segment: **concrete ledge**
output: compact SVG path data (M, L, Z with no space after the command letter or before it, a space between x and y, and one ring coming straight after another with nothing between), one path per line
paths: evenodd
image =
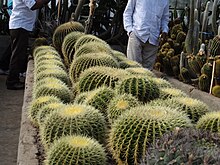
M36 129L32 126L30 121L28 118L28 107L32 99L33 79L33 71L34 69L33 64L33 60L30 60L28 63L27 74L25 85L26 85L25 90L23 103L22 110L21 124L20 131L18 148L17 163L17 165L38 165L38 160L36 157L36 155L38 152L37 146L34 138L37 134L37 133Z

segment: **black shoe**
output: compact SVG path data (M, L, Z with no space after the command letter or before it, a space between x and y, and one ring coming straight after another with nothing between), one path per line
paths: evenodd
M21 90L25 88L25 84L22 82L18 82L11 84L7 84L7 89L10 90Z

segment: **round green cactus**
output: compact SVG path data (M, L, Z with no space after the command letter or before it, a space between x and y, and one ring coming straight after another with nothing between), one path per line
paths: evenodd
M123 61L126 57L127 56L123 53L117 50L112 50L112 55L118 62L122 61L123 58Z
M32 123L37 126L38 125L37 116L38 112L40 111L42 107L50 103L60 103L61 101L60 99L54 96L42 96L40 97L32 100L28 109L28 115Z
M83 35L85 34L79 31L74 31L66 35L63 41L62 46L62 53L64 57L64 61L67 67L68 66L69 66L72 61L74 56L75 50L74 46L77 40Z
M35 75L35 81L39 81L42 80L42 79L47 77L48 78L52 77L53 79L53 77L58 79L62 81L63 82L68 85L69 83L69 77L66 71L59 67L54 68L56 67L52 68L48 68L40 72L37 72L39 73Z
M50 165L61 164L70 165L77 165L75 164L84 165L106 165L107 161L107 156L105 152L105 149L94 139L88 137L77 135L72 135L74 136L69 136L63 137L56 141L55 141L53 145L49 150L46 155L45 165Z
M185 93L182 91L178 89L174 88L166 87L162 87L164 88L160 88L160 97L158 98L165 99L175 97L187 97L186 93Z
M66 35L74 31L84 32L84 28L82 24L78 22L74 21L69 21L71 22L67 22L60 25L56 28L53 34L53 38L52 39L53 45L58 51L59 52L61 53L62 49L62 44L64 39Z
M59 54L54 47L50 46L48 46L42 45L44 46L39 46L34 49L33 51L33 55L34 59L39 57L49 52L55 54L59 56Z
M49 115L40 129L40 133L42 142L46 149L50 146L53 141L58 139L59 138L64 136L77 134L86 135L94 138L100 142L103 143L105 142L106 134L106 124L104 116L97 110L91 106L80 104L70 104L65 106L61 109L54 112Z
M71 64L69 71L70 78L72 82L73 83L78 81L80 74L81 73L85 70L91 67L96 66L105 66L109 67L118 68L119 66L118 62L111 56L108 54L101 52L97 53L89 53L75 59Z
M149 77L156 77L156 75L151 71L145 68L141 67L136 67L138 68L133 67L131 68L126 68L125 70L135 75L137 75Z
M139 63L135 61L127 59L124 60L120 61L119 64L120 68L124 69L128 68L132 68L135 67L133 68L141 67L143 66Z
M35 84L36 89L35 89L33 94L35 98L37 98L41 96L44 96L51 95L55 96L59 98L66 103L70 102L71 100L71 92L67 85L65 83L58 79L53 77L45 77L47 78L43 78L42 80Z
M74 59L75 59L89 53L99 53L101 52L111 55L113 54L112 51L111 47L109 45L102 43L93 41L91 42L90 42L79 47L81 48L77 49L75 53L74 54Z
M220 142L219 144L220 139L217 134L210 134L210 132L198 130L192 128L184 129L177 128L173 131L165 134L159 139L157 140L156 144L150 146L143 161L140 165L167 165L176 164L180 165L184 164L196 164L194 165L210 164L217 165L220 161Z
M48 116L53 112L60 109L61 111L63 106L64 107L66 105L61 102L52 102L50 103L49 103L41 107L41 108L38 112L36 116L36 120L37 120L39 126L42 126L47 116Z
M191 70L199 77L199 76L201 73L201 67L194 55L192 55L188 57L188 63Z
M167 88L165 87L170 88L172 87L172 84L168 81L162 78L152 77L150 77L149 80L150 80L154 83L160 88Z
M100 66L96 66L85 70L80 76L79 79L78 84L78 88L79 92L82 92L89 91L104 85L110 87L114 88L116 85L116 83L124 77L130 74L126 71L122 69L108 67Z
M188 69L184 67L183 66L180 70L180 77L183 81L183 82L187 83L191 83L192 82L190 74Z
M205 115L201 117L197 123L196 127L200 129L206 130L208 131L220 133L220 113L219 111L215 112L216 111L212 112L209 112L205 114Z
M100 43L107 45L108 45L105 41L101 39L94 35L90 34L86 34L86 35L81 36L76 42L74 46L75 48L75 50L77 50L82 46L89 43L90 42L95 42L93 41Z
M212 89L212 95L216 96L214 97L219 97L220 99L220 85L215 85Z
M190 121L186 115L182 113L177 111L176 109L172 109L168 107L158 106L150 106L144 105L146 106L141 106L133 108L128 111L120 116L114 123L110 131L110 136L109 145L112 152L113 156L116 160L118 164L134 165L138 165L140 162L140 160L145 154L149 144L155 143L156 138L160 137L166 132L172 130L176 127L187 127L191 126Z
M148 79L141 76L142 77L134 76L130 76L125 78L117 85L116 91L117 89L119 93L127 93L132 95L137 98L138 98L138 100L143 102L147 102L154 99L158 98L160 93L158 86L153 82L149 80Z
M107 116L107 108L110 101L115 95L115 91L112 89L105 86L101 87L100 87L91 91L80 93L77 97L75 101L75 102L80 103L82 103L93 106L94 107L98 110L105 116Z
M53 62L57 61L62 62L62 61L61 57L60 57L55 54L49 52L47 53L46 53L42 56L37 57L39 58L35 58L34 63L37 67L39 63L43 61L55 61Z
M199 119L201 117L206 114L206 113L210 111L208 105L203 102L199 100L188 97L171 97L173 98L162 100L163 99L156 100L151 102L152 105L156 105L167 106L174 108L178 108L178 110L183 112L187 114L190 119L191 119L192 123L196 123Z
M35 71L36 72L45 70L47 68L58 67L66 71L66 68L63 62L58 60L43 60L45 61L38 62L34 69Z
M129 110L134 107L141 105L141 102L137 101L139 100L133 96L129 94L121 94L114 96L110 101L107 110L107 114L109 122L113 124L114 121L123 113Z

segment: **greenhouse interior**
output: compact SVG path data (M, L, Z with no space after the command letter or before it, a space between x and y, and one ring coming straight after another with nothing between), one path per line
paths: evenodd
M0 165L220 165L220 0L100 0L0 0L0 127Z

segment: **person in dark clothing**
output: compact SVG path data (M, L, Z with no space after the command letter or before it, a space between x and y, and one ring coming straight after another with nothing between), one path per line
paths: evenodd
M11 43L12 55L10 61L9 70L9 74L7 78L6 83L7 89L14 90L24 89L25 85L24 83L20 81L19 77L19 73L23 72L26 69L27 65L28 54L27 52L29 37L29 33L33 30L36 18L37 13L36 9L42 8L41 7L45 4L46 4L51 0L13 0L13 4L12 15L10 16L9 27L11 39Z

